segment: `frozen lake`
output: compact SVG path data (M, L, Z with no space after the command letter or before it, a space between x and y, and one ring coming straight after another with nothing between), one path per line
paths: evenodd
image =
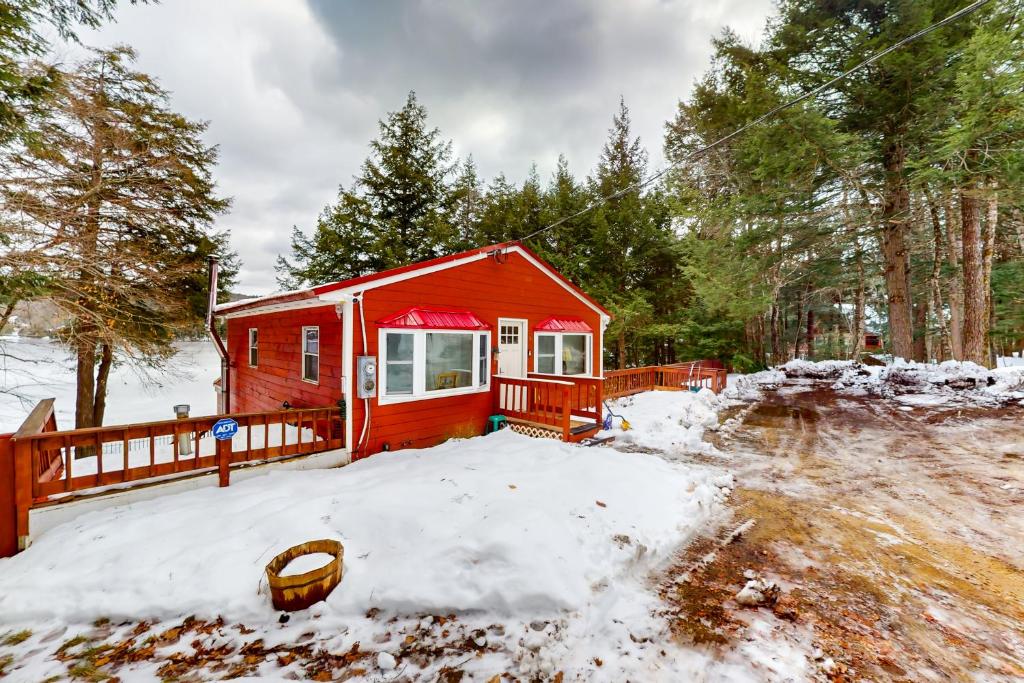
M219 359L214 346L208 341L176 342L177 353L162 370L138 369L119 362L111 371L106 412L104 423L108 425L174 419L172 407L180 402L190 404L192 416L216 414L216 399L212 383L219 375ZM65 429L74 427L75 389L75 365L69 350L52 339L0 336L0 433L15 431L38 400L54 397L58 428Z

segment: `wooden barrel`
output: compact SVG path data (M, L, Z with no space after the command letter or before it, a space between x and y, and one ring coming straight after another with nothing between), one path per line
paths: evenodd
M267 566L266 571L274 608L279 610L290 611L305 609L327 597L342 579L344 549L340 542L326 539L311 541L292 547L273 558ZM281 577L280 573L293 560L303 555L325 553L335 556L330 562L309 572Z

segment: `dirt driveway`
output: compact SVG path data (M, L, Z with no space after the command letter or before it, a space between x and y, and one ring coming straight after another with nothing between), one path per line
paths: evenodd
M771 620L776 634L789 633L794 640L811 638L818 677L836 680L954 681L1024 680L1024 408L905 407L895 401L842 395L822 383L793 381L767 393L764 400L734 412L732 425L714 439L738 471L731 528L748 519L755 521L739 538L707 538L690 547L663 579L662 594L672 604L673 629L684 642L710 643L733 655L750 632L751 615ZM772 612L738 608L733 598L751 570L776 581L783 591Z

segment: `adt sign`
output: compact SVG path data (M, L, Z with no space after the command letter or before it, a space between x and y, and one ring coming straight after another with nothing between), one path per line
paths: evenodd
M219 420L213 425L212 430L213 436L218 440L230 440L238 431L238 424L234 419L228 418L224 418Z

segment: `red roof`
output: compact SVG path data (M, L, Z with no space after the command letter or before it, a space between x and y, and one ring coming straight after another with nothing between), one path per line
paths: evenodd
M412 271L427 269L446 263L483 253L499 252L512 247L521 250L576 294L606 315L611 315L607 309L519 241L511 241L470 250L350 279L316 286L303 290L272 295L255 299L219 305L216 309L217 314L232 313L277 304L313 299L323 294L341 289L348 289Z
M445 309L422 306L414 306L376 321L378 326L388 328L417 328L436 329L481 330L490 329L489 325L483 321L475 314L469 310Z
M592 328L580 318L549 317L537 324L535 331L570 332L593 332Z

